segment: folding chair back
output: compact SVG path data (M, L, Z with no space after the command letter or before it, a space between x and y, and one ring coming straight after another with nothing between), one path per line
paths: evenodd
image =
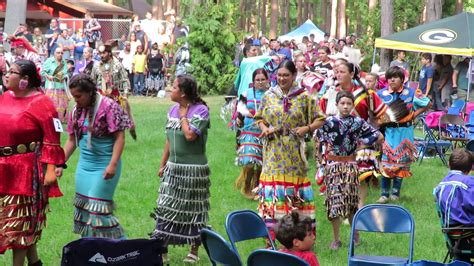
M227 234L233 248L238 255L238 251L235 245L236 242L238 242L258 238L266 238L269 242L273 250L275 250L275 246L270 235L265 223L261 217L253 211L247 210L242 210L229 213L226 218L226 223L225 225Z
M201 229L201 239L204 247L207 253L212 264L213 265L221 264L231 266L241 266L242 264L237 254L233 249L229 243L221 236L217 233L211 230L207 229Z
M462 117L457 114L453 115L449 114L444 114L446 115L441 116L439 123L440 140L446 140L452 142L454 148L457 148L458 144L465 145L469 139L468 138L469 133L466 127L465 128L465 123Z
M248 258L247 262L248 266L289 266L287 265L296 266L310 266L307 262L300 258L291 254L289 254L272 250L262 249L253 251Z
M351 237L349 249L348 265L404 265L412 262L413 254L414 232L414 221L411 215L407 210L400 206L395 205L369 204L358 210L353 219L351 231ZM354 238L356 231L388 233L408 234L410 238L408 247L409 251L409 255L405 258L401 257L391 257L364 255L355 255L354 246Z
M425 138L422 140L418 141L421 147L419 152L419 156L420 164L419 162L420 166L422 162L428 148L434 148L436 152L436 156L437 154L441 160L442 160L443 164L447 166L447 162L445 157L444 154L444 149L448 149L452 147L451 142L446 140L437 140L431 128L428 126L423 118L418 119L422 123L425 134Z
M464 110L466 103L466 101L461 99L459 99L455 100L452 104L451 107L453 107L459 110L458 114Z
M469 112L466 125L466 127L469 133L469 138L470 140L474 139L474 110L472 111Z

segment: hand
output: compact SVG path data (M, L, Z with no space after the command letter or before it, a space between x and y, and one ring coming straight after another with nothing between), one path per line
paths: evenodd
M49 81L53 81L53 76L49 75L46 75L46 77Z
M163 177L164 169L165 171L165 166L161 166L159 169L158 174L159 177Z
M116 170L116 166L109 164L105 170L103 176L103 178L107 180L108 179L110 179L114 177Z
M236 120L236 126L240 128L242 125L242 120L238 118Z
M267 137L275 132L275 129L272 127L268 128L270 127L264 127L266 128L262 129L262 132L259 137Z
M308 126L303 126L301 127L297 127L293 129L293 131L296 135L301 137L305 135L308 131Z
M44 185L47 186L54 184L54 181L55 183L57 179L56 176L55 171L46 171L44 181Z
M187 106L180 106L179 111L179 115L180 119L182 117L186 117L186 116L188 112L189 107L189 103L187 104L185 105Z
M55 174L58 179L61 177L62 177L63 171L64 169L61 167L56 167L55 170Z

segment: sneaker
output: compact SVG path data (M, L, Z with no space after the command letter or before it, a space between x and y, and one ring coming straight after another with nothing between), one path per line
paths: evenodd
M183 260L183 262L191 264L195 264L201 259L198 256L192 253L189 253Z
M389 198L385 196L381 196L376 202L380 204L384 204L388 203L389 199Z
M330 244L329 248L332 250L337 250L342 247L342 242L340 241L334 241Z
M399 199L399 196L395 195L391 195L390 198L391 201L399 201L400 197Z

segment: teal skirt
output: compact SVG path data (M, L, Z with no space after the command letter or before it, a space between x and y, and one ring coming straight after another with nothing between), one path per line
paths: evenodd
M117 166L115 175L113 178L105 180L103 176L104 172L112 157L113 149L115 140L113 137L105 138L100 138L92 137L91 142L91 147L87 146L88 135L83 135L79 142L80 156L76 172L76 193L74 201L75 210L74 215L74 232L84 237L124 238L123 231L117 218L113 214L114 207L113 196L121 174L121 160Z

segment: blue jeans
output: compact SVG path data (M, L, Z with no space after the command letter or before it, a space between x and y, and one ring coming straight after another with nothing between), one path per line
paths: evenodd
M394 178L390 178L382 177L381 184L381 196L384 196L389 197L389 194L394 195L399 197L403 179L398 177ZM392 184L392 179L393 181L393 187Z
M135 95L140 95L143 93L144 89L144 84L145 78L144 73L135 73L133 79L134 86L133 89Z

